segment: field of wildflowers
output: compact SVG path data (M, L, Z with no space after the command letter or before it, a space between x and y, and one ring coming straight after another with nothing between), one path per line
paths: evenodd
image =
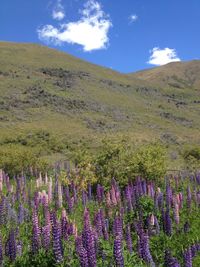
M47 174L36 173L31 175L19 175L11 179L4 171L0 170L0 266L79 266L83 267L110 266L133 266L142 267L146 266L185 267L200 267L200 174L182 174L175 176L166 176L160 188L154 181L145 180L141 177L131 180L121 188L113 177L109 189L99 184L87 185L87 188L81 190L78 184L70 178L70 170L63 170L68 178L66 184L60 177L60 170L58 168Z

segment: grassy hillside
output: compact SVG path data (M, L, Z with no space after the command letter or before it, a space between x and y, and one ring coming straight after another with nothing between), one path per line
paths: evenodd
M131 74L131 76L137 78L154 83L158 85L167 86L177 88L189 88L198 89L200 86L200 61L198 60L192 60L194 61L184 62L173 62L160 67L155 68L148 70L141 71Z
M84 142L90 147L97 147L101 139L107 136L118 139L124 136L136 142L143 142L158 139L170 145L179 145L187 143L200 143L200 138L199 134L200 122L199 116L200 112L200 96L199 83L200 62L172 63L165 66L134 74L126 75L83 61L72 56L46 47L33 44L23 44L0 42L0 141L1 145L12 143L26 144L30 142L33 146L42 141L52 145L59 141L68 148L80 142ZM60 152L60 142L57 147L55 153Z

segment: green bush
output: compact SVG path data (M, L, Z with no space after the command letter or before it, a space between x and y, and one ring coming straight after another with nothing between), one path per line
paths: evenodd
M156 143L144 145L134 149L128 146L126 142L120 142L115 144L105 141L101 151L99 152L94 160L96 174L99 181L105 185L109 185L113 176L118 182L122 186L127 183L129 179L133 179L137 176L141 176L147 179L150 179L158 182L160 178L163 177L166 172L166 152L164 147Z
M155 143L151 144L149 144L141 147L135 154L134 163L139 174L146 178L150 180L154 180L158 181L158 179L164 176L166 172L166 151L164 147L159 144Z
M30 167L40 169L41 171L46 169L47 168L47 164L45 160L40 159L40 149L36 148L29 148L18 145L14 145L12 144L10 145L5 145L0 147L0 168L4 170L6 172L11 176L19 174L23 171L24 172L28 172L30 169Z

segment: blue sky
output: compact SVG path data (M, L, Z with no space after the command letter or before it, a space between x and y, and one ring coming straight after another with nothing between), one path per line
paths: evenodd
M42 44L59 49L91 62L111 68L123 72L131 72L146 68L165 64L172 61L200 59L200 0L194 0L97 0L1 0L0 7L0 40L6 41L23 42L30 42Z

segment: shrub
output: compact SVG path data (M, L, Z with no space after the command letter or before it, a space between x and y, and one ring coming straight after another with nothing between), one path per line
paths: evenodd
M104 146L100 152L96 157L94 161L96 174L101 183L105 185L109 185L113 176L118 182L122 186L127 183L129 179L133 179L137 176L142 176L148 179L152 180L157 181L165 174L166 170L166 152L164 147L159 144L154 143L152 144L144 145L135 149L134 149L129 146L124 142L115 143L115 144L108 142L104 142Z
M5 145L0 147L0 168L4 169L11 177L15 174L15 175L19 174L23 171L24 173L29 172L30 168L30 167L39 169L44 170L47 168L47 164L45 160L40 159L40 150L37 148L27 148L19 145L15 145L11 144L12 145Z
M166 151L164 147L157 143L152 143L154 144L149 144L141 147L136 153L134 158L136 169L140 175L148 179L156 181L163 176L166 172Z

